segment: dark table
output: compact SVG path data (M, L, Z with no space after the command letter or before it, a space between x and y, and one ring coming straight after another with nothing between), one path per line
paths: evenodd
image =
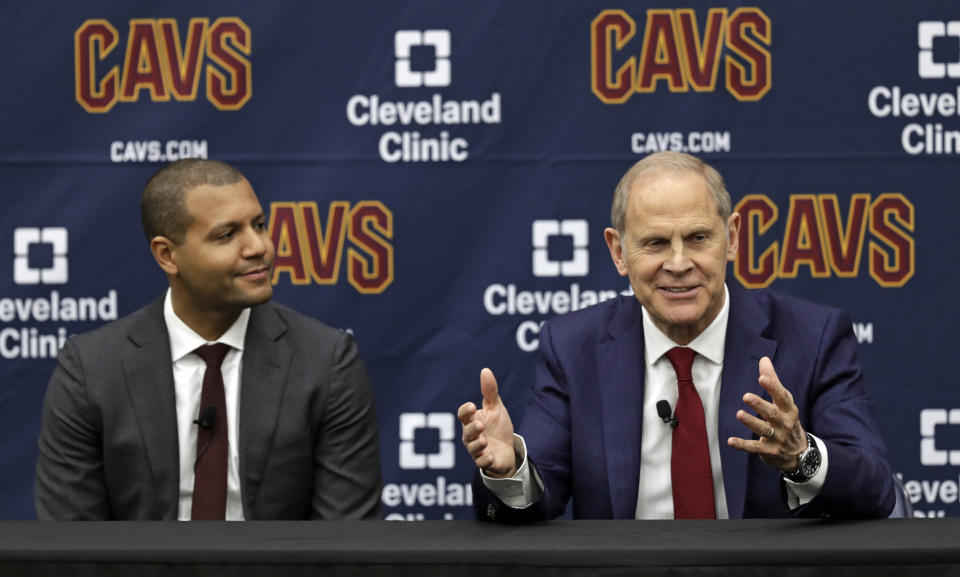
M871 521L791 520L667 521L559 521L519 526L495 525L471 521L381 522L193 522L84 522L72 523L0 522L0 575L32 575L78 577L89 575L262 575L272 577L291 575L470 575L481 577L492 575L760 575L770 577L798 575L960 575L960 518L948 519L896 519Z

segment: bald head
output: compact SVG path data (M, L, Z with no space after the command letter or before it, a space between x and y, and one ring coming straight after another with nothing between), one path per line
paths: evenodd
M238 170L226 163L214 160L198 159L185 159L167 165L154 174L147 183L141 199L141 215L143 228L148 242L157 236L165 236L180 246L184 241L186 232L191 224L191 220L185 204L185 196L187 192L201 185L220 186L235 184L245 178Z
M640 184L653 180L659 176L668 175L698 174L703 177L714 200L719 215L725 222L732 213L732 205L730 195L725 186L722 176L713 168L698 158L685 153L671 152L661 152L648 155L633 165L621 179L616 188L611 210L611 225L619 232L623 232L626 207L631 192Z

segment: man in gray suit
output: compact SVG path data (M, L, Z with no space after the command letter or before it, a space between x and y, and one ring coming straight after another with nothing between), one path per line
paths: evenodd
M373 395L368 377L351 336L268 300L272 297L271 272L274 254L263 211L249 182L235 168L215 160L184 160L164 167L148 181L141 202L143 224L153 257L166 274L170 285L166 295L139 311L95 331L67 340L46 393L39 445L35 501L38 518L58 520L319 519L379 519L381 479ZM205 349L219 349L223 361L206 361Z

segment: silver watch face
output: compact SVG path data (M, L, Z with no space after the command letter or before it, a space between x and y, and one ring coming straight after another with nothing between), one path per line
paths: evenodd
M812 478L819 470L821 463L821 456L819 450L814 446L802 456L800 469L803 476L808 479Z

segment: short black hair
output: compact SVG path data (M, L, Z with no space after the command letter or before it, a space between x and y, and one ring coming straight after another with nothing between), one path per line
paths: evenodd
M184 202L186 192L198 186L204 185L219 186L234 184L244 179L243 174L227 163L215 160L201 159L184 159L164 166L151 177L144 188L141 200L141 217L143 227L148 243L156 236L165 236L180 246L185 240L186 232L192 223Z

